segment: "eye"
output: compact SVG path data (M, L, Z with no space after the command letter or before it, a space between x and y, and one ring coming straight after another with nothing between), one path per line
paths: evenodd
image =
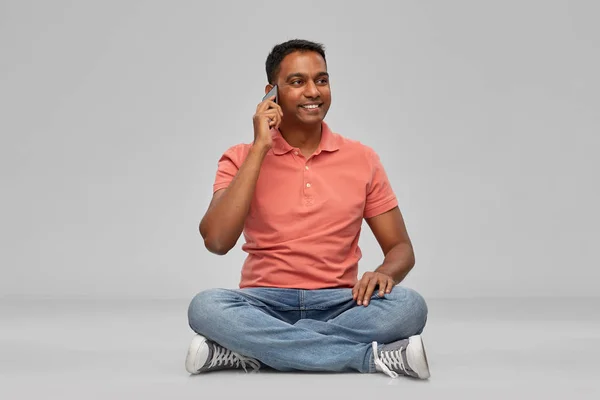
M324 78L322 79L321 79L317 82L322 82L320 83L326 84L328 83L328 79Z
M293 85L299 83L301 83L301 80L294 80L290 83Z

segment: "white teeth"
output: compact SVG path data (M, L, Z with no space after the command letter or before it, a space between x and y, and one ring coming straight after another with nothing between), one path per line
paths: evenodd
M305 108L309 108L312 109L320 107L317 105L305 105L301 107Z

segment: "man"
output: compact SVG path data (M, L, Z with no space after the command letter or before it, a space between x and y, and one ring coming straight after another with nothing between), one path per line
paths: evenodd
M413 290L398 286L414 265L414 254L396 198L378 156L370 147L332 132L324 120L332 101L324 49L320 44L302 40L292 40L275 46L266 61L267 83L265 94L278 85L278 100L274 95L258 104L253 120L254 138L252 144L239 144L228 149L219 160L212 200L200 224L200 232L209 251L223 256L234 246L243 231L246 242L242 248L248 255L242 269L239 289L211 289L198 293L191 302L188 313L190 327L196 332L187 354L186 369L193 374L228 368L258 369L268 367L281 371L382 372L392 377L403 375L427 380L430 374L421 336L427 317L427 303ZM367 272L357 281L358 264L361 254L358 242L363 217L367 221L385 256L383 263L373 272Z

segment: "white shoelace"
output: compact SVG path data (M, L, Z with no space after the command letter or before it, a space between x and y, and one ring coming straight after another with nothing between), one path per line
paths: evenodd
M400 347L400 349L392 351L382 351L381 354L381 359L380 359L377 348L377 343L373 341L372 346L374 359L374 363L387 375L393 378L399 377L395 371L390 370L389 366L390 367L406 372L406 368L403 361L401 353L404 347Z
M252 358L245 357L237 353L218 345L214 347L214 353L211 361L209 365L209 369L215 366L229 365L237 367L242 367L246 373L247 371L247 366L251 367L255 371L259 371L260 365L258 361Z

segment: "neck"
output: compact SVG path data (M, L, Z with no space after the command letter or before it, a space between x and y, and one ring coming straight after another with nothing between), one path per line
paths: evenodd
M301 150L306 151L304 150L314 151L320 145L322 126L320 122L318 124L307 126L287 126L282 123L279 128L281 134L288 144Z

